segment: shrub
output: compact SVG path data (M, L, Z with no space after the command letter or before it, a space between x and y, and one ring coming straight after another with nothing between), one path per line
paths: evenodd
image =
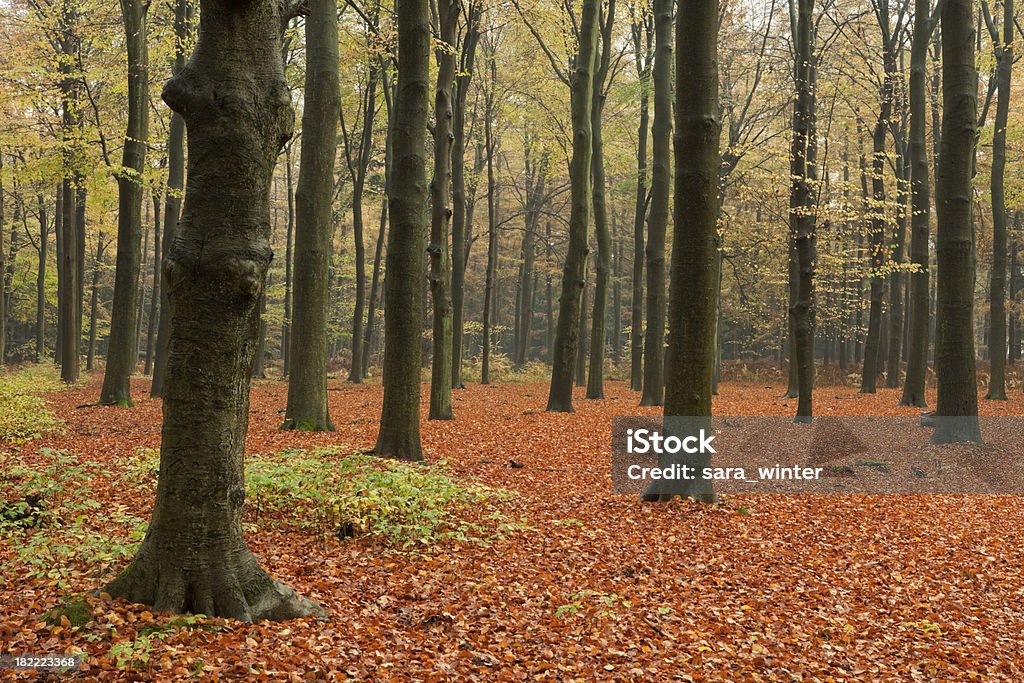
M63 423L47 407L42 394L58 390L62 387L57 369L51 364L27 365L19 371L0 375L0 440L16 445L20 445L28 441L58 430Z

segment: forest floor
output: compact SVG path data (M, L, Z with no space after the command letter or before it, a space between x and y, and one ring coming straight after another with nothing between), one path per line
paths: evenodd
M368 534L341 541L314 525L258 523L248 534L249 545L270 572L327 609L328 618L251 625L214 619L182 620L97 596L85 598L93 619L79 628L66 616L44 621L43 615L69 595L99 587L124 565L132 546L82 561L74 548L38 547L38 561L25 551L35 536L0 545L0 653L87 653L85 678L107 680L367 680L1006 681L1024 681L1024 498L1011 496L727 496L721 504L647 504L610 493L610 420L619 415L658 414L658 408L637 408L639 396L622 383L610 382L603 401L576 400L576 414L545 414L546 385L510 383L470 387L454 394L455 421L422 424L428 462L445 461L452 476L507 492L461 512L484 536L462 542L448 538L412 552ZM98 376L78 388L48 395L49 406L66 423L64 432L6 449L30 467L54 466L52 449L64 449L76 459L55 465L92 471L84 485L112 536L151 512L152 488L124 482L123 471L138 471L139 448L159 448L160 402L148 399L148 382L134 382L135 409L79 407L96 400ZM339 446L342 452L373 448L382 395L381 386L331 382L329 396L336 433L313 434L278 431L287 384L261 380L253 388L247 453ZM868 397L845 387L816 391L818 415L918 415L918 409L897 408L899 393L889 389ZM716 415L791 415L795 403L779 398L780 386L723 384ZM1023 406L1016 398L1008 403L981 402L985 414L1019 415Z

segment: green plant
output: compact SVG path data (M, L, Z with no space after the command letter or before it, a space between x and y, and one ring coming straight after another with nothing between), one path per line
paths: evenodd
M62 389L57 369L51 364L28 365L17 372L0 374L0 440L15 445L20 445L28 441L59 430L63 424L48 408L42 394Z
M449 542L487 542L490 536L501 536L516 527L492 506L495 501L510 497L510 493L459 480L451 476L445 463L426 466L357 455L341 455L338 449L320 449L311 451L294 450L251 458L247 463L246 476L251 513L257 522L270 514L321 535L338 534L341 538L364 534L403 549ZM479 522L469 521L463 513L471 507L485 506Z

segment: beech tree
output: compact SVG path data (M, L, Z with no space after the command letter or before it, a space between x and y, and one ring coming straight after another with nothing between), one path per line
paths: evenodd
M718 0L681 0L676 26L676 90L678 94L674 151L676 169L675 188L676 233L673 243L670 291L669 344L666 367L665 428L667 432L692 433L695 428L710 428L715 348L719 251L717 231L721 120L717 60ZM643 494L645 500L664 500L678 495L709 503L716 500L711 481L697 476L691 480L676 483L668 494L656 482ZM699 473L710 461L710 455L688 456L688 464L695 465Z
M398 39L398 78L392 134L392 168L388 201L390 217L386 262L387 282L385 289L385 343L383 375L384 395L378 439L374 450L377 454L415 461L422 460L420 436L420 393L423 298L423 255L425 250L427 189L425 166L425 134L428 122L430 54L432 40L429 0L398 0L396 4Z
M321 609L271 577L247 548L241 528L244 502L243 455L248 419L250 375L258 327L259 305L270 260L269 190L275 159L292 132L293 118L280 57L281 31L290 13L307 11L295 2L283 7L274 0L260 0L240 5L232 0L202 0L198 43L190 61L165 87L162 99L184 118L188 132L188 181L179 232L165 263L171 316L171 333L163 408L160 477L150 526L133 562L105 590L112 595L152 606L157 611L192 612L250 621L306 616Z
M290 366L287 407L282 428L306 431L334 431L329 413L327 395L327 362L328 358L327 313L329 289L328 277L333 237L331 206L334 192L333 179L340 102L337 13L334 0L309 0L311 13L305 27L307 50L305 100L303 114L299 177L295 195L295 218L294 277L290 341Z
M972 179L977 113L977 72L974 53L975 27L974 13L971 0L942 0L941 13L942 43L942 127L936 191L938 222L936 247L937 257L937 283L935 365L937 380L937 420L931 443L980 442L974 336L974 229L972 221Z
M137 362L136 329L139 292L138 287L141 255L142 207L144 186L142 180L148 140L148 111L150 106L148 90L148 58L146 16L149 4L143 0L121 0L121 14L124 22L128 65L128 120L124 142L122 163L118 173L119 198L116 270L110 334L104 380L99 399L100 405L132 406L130 380Z
M654 0L654 57L653 74L654 110L652 135L653 147L650 204L646 247L647 283L646 324L644 339L644 372L643 390L640 406L664 405L664 341L666 308L665 287L666 276L665 269L666 236L669 217L670 145L672 126L672 26L673 0Z

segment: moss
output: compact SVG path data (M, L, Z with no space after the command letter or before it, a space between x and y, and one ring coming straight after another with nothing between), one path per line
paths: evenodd
M66 617L70 623L72 628L80 628L88 623L92 620L92 611L90 605L84 599L76 598L58 605L46 613L43 618L44 622L50 625L60 625L62 617Z

